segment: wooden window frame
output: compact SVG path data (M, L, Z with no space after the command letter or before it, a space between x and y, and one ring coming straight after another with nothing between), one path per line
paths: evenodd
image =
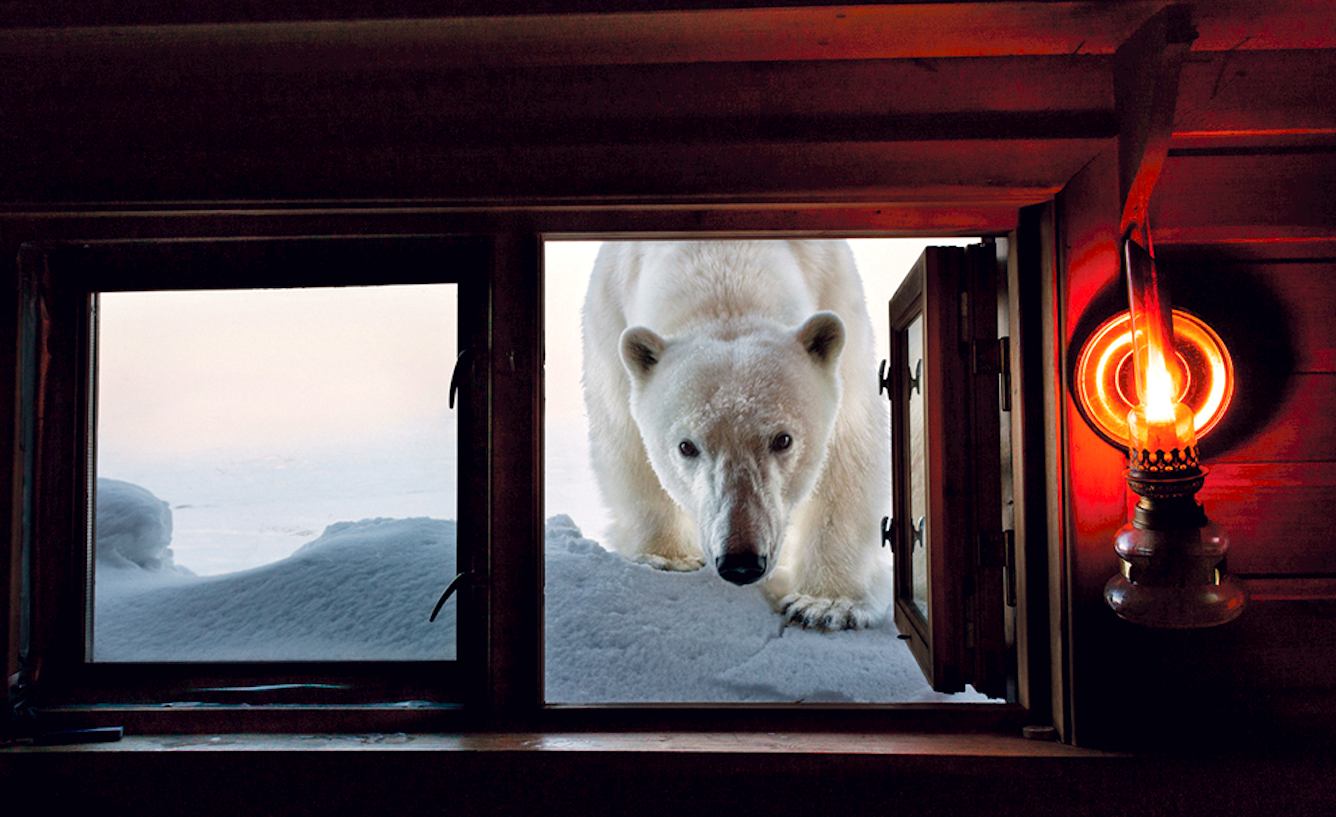
M391 668L339 666L327 677L361 691L339 702L254 696L243 706L230 700L199 707L165 707L173 691L187 685L234 686L310 681L311 665L267 665L259 676L232 669L207 677L176 669L150 676L131 668L110 668L100 679L85 675L76 683L59 685L58 705L43 710L53 727L122 724L143 732L256 731L416 731L501 728L578 729L921 731L986 731L1015 734L1023 723L1048 721L1046 701L988 705L936 704L834 705L661 705L593 707L546 704L543 696L542 535L542 245L545 238L629 238L655 235L750 236L773 238L836 235L909 235L949 231L928 229L851 230L850 213L837 209L776 218L774 212L728 213L716 223L703 224L695 212L530 213L518 218L490 213L389 213L375 215L258 213L240 218L234 215L187 218L196 238L234 239L244 233L323 240L360 236L403 239L396 228L459 242L485 254L486 282L480 282L481 320L490 353L475 372L481 467L476 501L484 510L474 556L477 581L465 584L480 619L471 648L477 658L472 670L456 679L459 693L428 707L404 702L421 700L423 668L403 663ZM108 219L89 232L101 238L144 231L165 242L181 240L179 223L157 223L149 230L129 216ZM78 225L63 225L66 237L78 236ZM44 684L57 674L44 667Z
M463 706L478 687L484 647L476 581L458 584L460 617L455 660L250 662L93 662L86 657L91 627L92 515L96 371L95 308L97 293L164 290L218 290L449 283L459 286L459 338L462 368L486 353L486 283L491 258L487 243L440 236L287 237L37 243L23 246L19 260L23 305L23 438L25 480L23 546L31 603L26 634L25 682L32 686L31 706L67 721L98 708L121 716L187 705L241 714L243 721L328 719L334 711L375 713L388 722L405 722ZM441 565L441 589L458 573L479 576L477 547L486 520L470 510L485 506L487 435L469 433L486 420L487 381L460 371L457 566ZM423 599L424 617L432 599Z

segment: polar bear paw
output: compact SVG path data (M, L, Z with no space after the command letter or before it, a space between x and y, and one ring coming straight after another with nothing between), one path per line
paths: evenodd
M635 560L659 570L674 572L692 572L701 569L704 565L703 558L696 556L668 557L650 554L639 555Z
M863 629L876 625L881 616L866 603L853 599L840 597L836 598L817 597L799 593L792 593L781 599L778 607L788 623L827 632L850 629Z

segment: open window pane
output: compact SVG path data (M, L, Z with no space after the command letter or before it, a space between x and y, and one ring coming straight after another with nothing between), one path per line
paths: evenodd
M447 395L458 342L456 284L171 292L104 292L97 296L95 533L91 658L98 662L358 661L452 659L456 653L454 599L429 623L432 606L456 570L457 434Z
M895 621L933 687L940 691L962 690L968 686L999 699L1005 694L1006 614L1003 598L1004 555L999 464L1004 456L998 398L1001 354L996 314L1005 297L996 284L996 248L988 243L965 248L927 247L889 304L891 335L889 382L896 428L891 437L895 451L893 532L897 548Z

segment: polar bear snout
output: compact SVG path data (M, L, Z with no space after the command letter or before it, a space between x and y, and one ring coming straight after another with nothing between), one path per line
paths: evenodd
M753 553L730 553L719 556L716 562L716 569L720 577L736 585L746 585L754 583L763 577L766 573L767 559L764 555Z

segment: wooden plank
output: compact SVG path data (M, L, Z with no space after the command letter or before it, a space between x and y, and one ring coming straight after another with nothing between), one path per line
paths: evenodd
M260 65L277 61L322 64L337 56L367 54L393 65L592 64L847 59L1095 53L1108 53L1165 2L1090 3L1086 2L860 4L804 8L765 3L766 8L709 8L684 8L674 3L463 3L443 15L439 4L423 4L406 19L364 19L378 15L369 9L306 7L229 0L205 5L151 2L110 5L71 16L52 11L50 3L6 9L8 20L28 20L25 27L0 33L0 49L21 56L66 49L110 60L148 47L171 63L184 54L240 53Z
M1271 462L1313 462L1336 461L1336 373L1296 374L1287 379L1284 391L1264 415L1265 424L1256 429L1235 429L1231 436L1237 439L1241 433L1251 430L1251 434L1223 450L1216 447L1217 436L1209 435L1201 440L1201 451L1209 467L1224 463ZM1246 383L1241 382L1235 399L1242 404L1265 402L1269 399L1250 394ZM1221 431L1230 432L1229 426L1222 424Z
M896 56L924 57L1032 53L1110 53L1166 2L964 2L960 3L848 2L835 6L778 0L732 0L725 5L701 0L459 0L446 4L424 0L384 0L370 4L347 0L299 0L266 4L236 0L191 3L151 0L129 3L81 3L77 7L34 0L7 2L0 24L37 40L36 28L47 28L46 37L69 42L76 50L115 49L119 40L135 48L146 38L184 48L242 43L277 51L309 50L312 43L389 42L418 59L452 52L482 60L564 61L578 63L642 60L697 61ZM1326 0L1238 0L1199 5L1194 11L1201 36L1198 51L1331 47L1336 40ZM50 32L53 27L82 27L78 32ZM89 30L92 26L117 27L110 31ZM199 24L215 24L209 32Z
M1259 269L1268 281L1274 284L1294 323L1290 330L1293 336L1296 356L1295 370L1299 372L1336 372L1336 307L1336 286L1333 282L1336 271L1336 263L1328 261L1324 263L1265 266Z
M1175 122L1175 147L1217 147L1249 143L1249 137L1294 143L1307 134L1331 144L1336 125L1336 107L1329 103L1336 98L1336 50L1272 51L1233 50L1211 53L1195 50L1189 57L1182 70Z
M1297 575L1336 574L1336 548L1333 543L1330 509L1336 506L1336 462L1317 463L1223 463L1212 469L1198 498L1205 506L1208 516L1224 528L1232 542L1228 557L1229 571L1238 574Z
M444 125L457 121L495 128L498 117L506 124L630 120L674 121L692 119L744 122L749 118L806 115L817 117L866 116L878 121L912 114L1009 113L1106 115L1106 121L1073 124L1072 136L1095 129L1112 134L1113 89L1108 56L1026 56L979 59L848 60L607 66L556 66L484 69L433 64L418 68L388 69L348 59L321 69L267 73L231 54L211 61L199 56L175 66L136 53L107 64L81 53L62 58L40 57L27 64L0 65L4 76L27 81L8 90L17 102L52 95L84 107L63 106L63 115L114 120L113 113L132 118L138 126L188 124L196 117L227 113L260 126L279 113L295 118L320 116L333 121L378 122L382 130L403 124ZM60 124L60 118L35 107L31 116Z
M134 61L104 65L86 57L71 57L70 64L37 63L0 77L14 90L14 109L25 111L21 126L0 132L0 197L12 200L138 200L243 198L419 198L485 200L490 198L763 195L802 190L857 199L1027 203L1051 196L1114 132L1110 83L1098 59L1032 58L975 61L661 66L590 70L375 72L353 76L353 68L279 76L252 76L243 63L166 66Z
M1250 602L1322 599L1336 599L1336 577L1326 578L1286 577L1268 577L1250 576L1245 583Z
M874 143L698 145L605 145L565 148L533 147L454 149L449 146L413 144L320 152L299 147L290 152L279 145L232 150L202 150L183 144L166 154L139 150L132 133L95 149L8 153L0 178L0 198L22 201L349 200L425 199L459 203L584 203L635 200L643 204L779 203L938 202L983 206L1031 204L1050 198L1105 140L1082 139ZM44 173L26 172L30 167L43 167Z
M1295 151L1237 155L1204 153L1185 156L1171 150L1152 202L1152 221L1158 237L1178 242L1196 241L1195 231L1206 231L1216 238L1236 230L1254 240L1320 235L1331 236L1336 208L1336 147L1326 146Z

